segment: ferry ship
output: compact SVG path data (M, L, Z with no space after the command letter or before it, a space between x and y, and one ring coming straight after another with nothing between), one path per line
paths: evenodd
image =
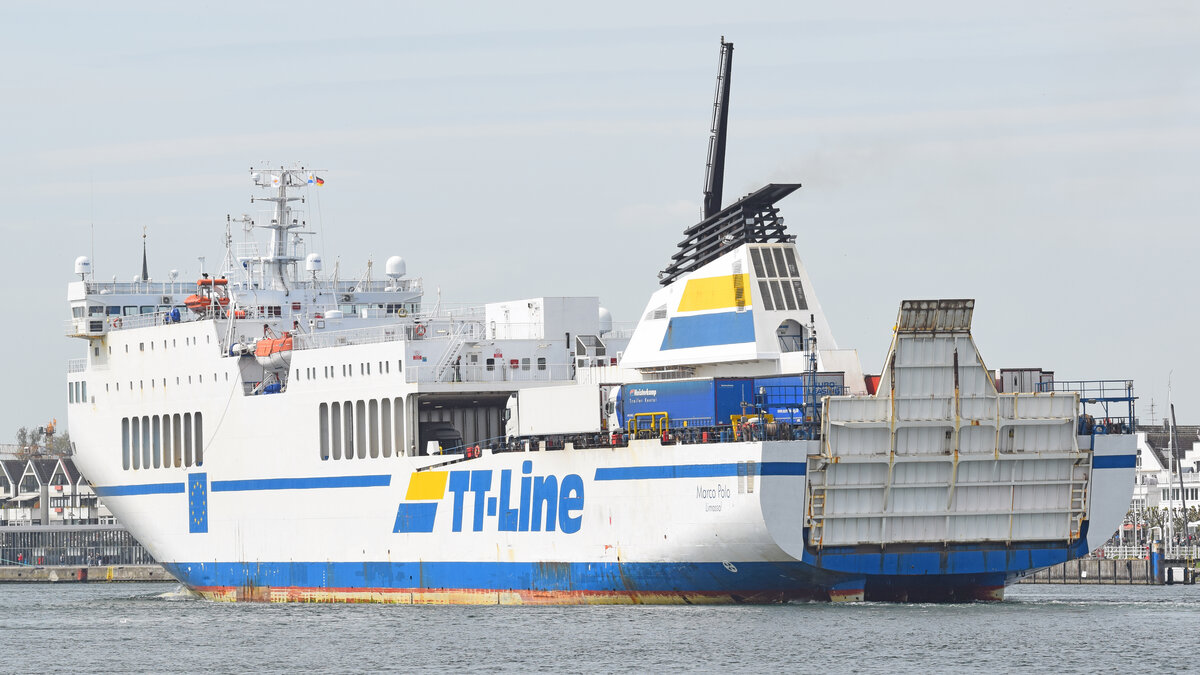
M135 282L97 281L86 256L76 260L67 333L86 343L86 355L67 364L69 428L79 466L120 522L184 585L215 600L435 603L758 603L802 600L1000 600L1006 585L1033 571L1094 551L1119 527L1130 500L1135 462L1132 384L1096 392L1038 371L991 371L972 341L973 299L901 299L882 374L864 374L856 351L839 347L777 204L800 186L772 183L721 208L732 45L723 41L702 220L686 229L634 329L619 330L597 297L534 297L467 307L428 302L402 257L388 257L383 274L344 279L307 246L303 204L324 173L297 166L251 169L257 200L271 205L267 216L226 218L224 264L194 280L150 281L146 268ZM1125 404L1127 416L1108 415L1108 406Z

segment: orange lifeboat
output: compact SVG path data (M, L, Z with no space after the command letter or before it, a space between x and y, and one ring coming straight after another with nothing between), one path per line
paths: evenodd
M211 303L211 298L193 294L186 298L184 303L187 308L198 314L204 313L209 307Z
M255 352L256 361L265 369L276 371L288 370L290 363L290 359L293 348L293 339L290 333L285 332L281 338L263 338L256 343Z
M197 281L197 286L200 287L212 286L215 280L208 278L202 278Z

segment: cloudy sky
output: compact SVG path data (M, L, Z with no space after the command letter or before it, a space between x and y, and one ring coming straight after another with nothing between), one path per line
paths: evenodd
M327 182L307 211L325 261L353 274L396 253L445 300L480 302L541 295L598 295L619 321L635 320L684 228L697 220L719 37L736 43L725 202L770 182L800 182L805 186L780 204L841 346L857 347L867 371L879 372L900 299L921 297L975 297L975 338L990 367L1046 367L1063 379L1134 378L1143 422L1163 414L1170 376L1181 423L1200 420L1197 355L1197 185L1200 173L1200 10L1190 2L777 2L609 2L579 10L574 3L259 2L0 4L0 254L9 327L1 335L7 385L0 411L0 440L17 428L66 417L65 360L83 354L83 343L63 337L73 259L92 254L97 278L129 280L139 271L143 227L149 234L151 276L196 275L198 255L219 261L225 214L252 213L247 167L260 162L319 165Z

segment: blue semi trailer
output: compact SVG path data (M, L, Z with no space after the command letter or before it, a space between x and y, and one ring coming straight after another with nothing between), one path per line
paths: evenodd
M627 429L634 416L666 413L670 427L706 427L728 425L733 415L753 415L760 412L772 414L776 421L797 423L804 422L803 404L807 393L815 402L825 395L844 394L844 375L840 373L818 373L814 375L787 375L756 378L724 378L696 380L655 381L624 385L615 389L612 399L610 427Z

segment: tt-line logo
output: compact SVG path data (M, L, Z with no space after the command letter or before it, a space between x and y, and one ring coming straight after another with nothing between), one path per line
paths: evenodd
M559 531L572 535L580 530L584 500L584 482L578 474L537 476L532 474L532 460L524 460L519 485L514 491L512 470L471 470L414 472L411 476L405 499L399 506L393 532L399 533L433 532L439 505L446 501L448 491L451 496L451 532L462 532L465 526L478 533L485 530L520 532Z

